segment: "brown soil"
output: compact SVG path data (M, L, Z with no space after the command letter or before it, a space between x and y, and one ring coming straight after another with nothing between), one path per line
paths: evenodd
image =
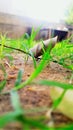
M31 110L35 108L40 108L38 109L43 111L41 113L41 111L34 113L30 114L32 113L29 111L28 117L30 115L35 117L43 114L46 115L46 113L49 108L52 104L51 97L50 99L49 87L45 86L33 85L29 85L18 91L20 99L20 102L23 108L26 110ZM25 63L24 55L20 54L13 54L14 59L13 64L11 67L7 58L3 61L6 69L7 75L7 82L6 86L3 91L4 92L5 92L12 89L14 86L15 81L19 70L21 67L24 71L23 78L22 77L22 82L24 81L30 76L34 69L32 59L30 59L26 62ZM36 79L38 81L40 79L45 79L58 81L63 82L69 82L70 72L70 71L55 63L50 63ZM0 95L0 115L1 115L12 110L13 109L11 105L10 98L9 94L4 94L6 95ZM61 112L56 111L52 113L52 117L54 122L56 126L62 125L66 123L67 124L73 122L73 121L69 119L60 113ZM5 130L21 130L20 125L17 123L13 124L9 125L9 123L7 127L5 127ZM4 78L2 70L0 68L0 80L1 82ZM39 62L40 61L37 61L37 65ZM46 121L47 122L48 122L47 118ZM43 109L40 109L41 108Z

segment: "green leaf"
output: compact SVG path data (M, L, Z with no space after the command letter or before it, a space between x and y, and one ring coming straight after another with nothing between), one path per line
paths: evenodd
M36 60L32 52L30 52L31 56L33 60L34 68L36 68L37 67L36 62Z
M16 111L8 113L7 113L4 115L0 116L0 128L2 128L7 124L10 122L17 120L17 117L22 114L22 111Z
M55 81L45 80L41 80L37 82L34 83L36 84L45 85L51 87L49 86L56 87L60 87L66 90L71 89L73 89L73 85L64 83L59 82Z
M40 129L41 130L55 130L53 129L52 129L40 122L34 119L34 121L31 117L31 119L23 118L25 124L29 124L29 126Z
M57 107L61 102L67 90L64 90L59 98L54 101L53 104L52 108L54 109L58 108Z
M5 80L1 82L0 83L0 92L3 90L6 84L6 80Z
M21 108L20 102L19 101L19 97L16 91L11 91L10 96L11 94L11 103L14 109L16 110L20 110Z
M15 88L16 86L17 88L18 84L19 86L22 80L23 70L21 68L18 73L18 74L15 84Z
M73 124L69 124L71 125L66 125L63 127L58 128L57 126L56 130L72 130L73 128Z

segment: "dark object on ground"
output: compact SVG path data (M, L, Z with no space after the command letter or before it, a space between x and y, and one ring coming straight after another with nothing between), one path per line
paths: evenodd
M33 53L34 57L36 58L42 55L43 53L43 46L42 46L44 43L44 47L45 51L49 46L50 48L50 50L54 47L57 42L58 37L56 35L56 37L48 39L43 41L43 43L40 42L35 45L34 47L30 48L30 52Z
M52 30L52 35L53 37L58 36L58 41L61 41L67 38L68 32L68 31L61 30L57 30L55 29L56 30Z

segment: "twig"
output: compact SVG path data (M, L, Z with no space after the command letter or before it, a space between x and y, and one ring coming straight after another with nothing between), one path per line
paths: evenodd
M12 47L5 45L3 45L3 47L11 49L16 50L29 55L31 56L31 54L30 53L17 48ZM1 47L1 43L0 45Z

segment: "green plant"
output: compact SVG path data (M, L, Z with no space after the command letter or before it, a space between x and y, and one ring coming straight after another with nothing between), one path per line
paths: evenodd
M69 125L59 128L52 128L45 125L41 123L41 119L39 123L39 120L35 120L34 118L34 122L31 117L31 119L26 117L25 115L25 113L26 115L25 110L22 109L20 103L19 104L19 99L18 95L16 91L12 91L10 92L11 98L11 102L14 109L15 110L2 116L0 116L0 128L4 127L7 123L11 122L16 121L20 122L22 126L22 129L30 128L28 129L30 130L32 125L33 128L37 128L41 130L42 130L46 129L44 130L55 130L55 129L59 130L63 129L61 130L67 130L71 128L73 128L73 125ZM66 90L71 89L71 90L73 89L73 85L62 83L57 82L53 81L41 80L43 81L36 82L38 83L34 82L37 84L51 86L56 86L54 87L58 86L65 89ZM60 99L59 97L59 100L55 100L54 105L53 107L56 108L58 106L62 99L64 95L62 95Z
M23 70L20 69L18 73L17 79L16 79L14 87L11 91L5 92L8 93L9 93L11 98L11 103L13 107L14 110L11 112L7 113L4 115L0 116L0 128L3 128L7 123L11 122L15 121L14 122L18 121L22 125L22 129L25 130L30 130L31 128L31 127L40 129L41 130L66 130L73 129L73 123L72 125L68 125L64 127L60 128L55 128L49 127L45 124L43 124L41 118L36 120L35 118L33 121L33 118L27 118L26 115L26 111L22 109L22 108L19 101L19 97L17 93L17 90L21 89L29 84L36 84L50 86L53 90L57 87L61 89L62 89L61 93L59 96L59 90L55 98L54 92L52 97L52 94L51 96L53 100L53 104L52 108L55 109L61 104L64 98L65 94L69 91L73 92L73 85L71 84L62 83L53 81L49 81L45 80L39 81L38 82L34 79L37 77L46 66L48 64L52 61L58 63L66 68L71 69L69 70L73 71L73 45L71 44L69 44L69 40L65 40L60 43L59 43L53 48L51 52L50 51L50 46L45 52L43 42L42 40L43 50L44 53L39 64L36 67L36 61L33 54L29 52L30 47L34 46L33 45L33 43L32 43L36 34L32 29L32 31L33 37L31 34L31 37L27 39L28 40L22 38L20 39L11 39L5 38L5 40L2 36L2 45L0 42L1 48L1 54L0 52L1 59L6 56L8 56L12 61L12 57L10 57L9 53L15 52L16 54L15 50L22 52L32 57L33 59L33 63L35 67L34 71L26 81L22 83ZM6 85L6 74L4 66L3 67L1 63L1 69L3 70L5 77L4 81L0 82L0 93L3 94L5 94L1 92ZM71 102L66 102L72 97L67 96L69 97L65 97L66 100L65 101L66 105L69 103L71 104ZM67 116L69 115L68 110L66 108ZM72 77L69 79L72 79L73 78L73 74ZM64 113L64 111L61 112ZM72 113L71 116L73 116ZM34 81L35 80L35 83ZM64 102L63 103L64 105Z
M22 109L19 101L19 97L17 93L18 92L13 91L10 93L11 97L11 102L14 109L14 111L12 112L10 112L2 116L0 116L0 128L2 128L7 124L10 122L16 121L20 122L21 126L22 124L22 128L23 130L26 129L27 130L28 127L28 130L30 130L31 125L33 128L39 128L41 130L45 130L43 129L48 130L49 130L49 128L41 123L40 123L36 120L33 121L33 120L29 118L29 119L25 117L25 111L22 110L24 109Z
M1 40L0 41L0 60L3 59L4 55L3 56L4 45L6 41L6 36L4 35L5 36L0 35Z
M23 72L24 71L20 69L18 73L18 75L15 83L15 87L21 84Z
M0 94L6 85L6 80L4 80L0 82Z
M29 46L30 49L34 44L34 41L36 36L40 30L41 26L35 30L33 27L31 33L30 37L27 38L27 43Z
M50 50L49 52L50 48L48 48L44 54L39 64L32 74L31 75L27 80L16 87L15 86L14 90L17 90L22 88L28 84L30 84L41 72L45 67L47 64L48 62L49 64L50 56L50 52L49 54ZM46 59L46 60L45 61L45 59Z
M71 69L69 70L73 70L73 44L70 44L68 40L64 40L60 43L59 43L52 49L51 54L52 61L56 62L65 67L66 68Z

